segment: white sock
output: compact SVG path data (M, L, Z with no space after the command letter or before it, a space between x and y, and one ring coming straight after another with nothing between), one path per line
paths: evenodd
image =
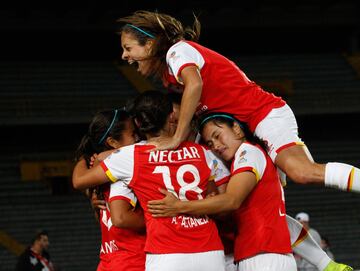
M353 191L360 192L360 170L353 166L347 164L341 163L332 162L326 164L325 171L325 185L331 187L335 187L347 191Z
M306 260L317 267L320 271L324 270L331 260L327 254L321 248L304 227L298 221L291 217L287 215L286 217L289 230L290 234L291 244L294 252L299 255Z

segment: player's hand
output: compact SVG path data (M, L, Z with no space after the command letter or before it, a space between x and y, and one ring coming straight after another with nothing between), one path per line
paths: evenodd
M97 156L98 156L95 152L91 157L90 159L89 168L91 168L95 165L97 164Z
M116 149L109 149L111 150L104 151L98 154L96 158L97 163L99 163L106 159L109 155L118 150Z
M91 197L91 205L93 209L97 209L106 210L106 204L105 200L103 200L99 199L95 190L94 190Z
M162 137L158 137L151 139L148 143L149 145L153 145L156 147L148 151L164 150L168 150L175 149L180 145L181 142L182 141L174 137L168 137L160 136Z
M166 196L163 199L159 200L155 200L149 201L147 207L148 207L148 211L152 214L153 217L173 217L179 214L179 212L177 208L177 205L181 203L181 201L177 199L177 197L171 193L164 189L160 189L158 190Z
M212 193L207 194L206 198L210 198L215 196L219 193L214 192L210 192Z

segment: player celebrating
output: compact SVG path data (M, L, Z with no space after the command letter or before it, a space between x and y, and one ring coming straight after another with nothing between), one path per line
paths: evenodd
M99 219L101 230L101 236L100 261L96 271L126 271L130 270L135 271L143 271L145 268L145 254L143 250L145 243L145 227L143 214L138 205L135 210L137 199L132 191L121 183L106 183L96 188L97 192L105 202L105 208L99 210ZM87 133L83 138L77 150L76 156L77 164L87 168L91 166L93 154L97 154L106 151L135 143L134 127L132 121L127 112L123 110L106 110L97 113L90 124ZM74 187L79 189L78 185L74 179Z
M253 133L267 144L268 148L267 152L275 164L293 180L298 183L320 183L346 191L360 191L360 170L353 166L341 163L335 163L319 164L314 162L310 154L298 135L298 128L294 114L286 102L279 97L265 91L261 87L251 80L231 61L225 57L197 43L200 32L200 24L196 17L193 29L189 28L185 29L179 21L168 15L155 12L143 11L138 11L127 17L121 18L120 22L125 23L121 30L121 42L123 50L122 58L131 64L136 63L141 74L145 76L155 76L161 78L167 88L183 91L182 105L177 130L173 136L161 137L155 144L159 150L176 148L181 142L185 140L189 131L190 122L195 112L200 115L206 111L217 111L228 112L241 121L245 122Z
M119 149L106 159L98 166L88 169L81 167L75 168L73 177L75 182L81 187L83 183L96 185L110 181L125 184L134 191L144 211L147 231L147 237L145 246L146 258L146 270L151 270L163 271L167 270L184 271L198 270L219 271L224 270L224 256L223 247L214 221L206 216L196 217L184 215L175 216L171 218L155 219L148 213L147 202L151 199L159 199L163 196L158 189L163 188L177 195L183 201L205 198L207 190L208 182L214 175L216 179L223 179L216 167L217 162L215 156L211 156L202 146L191 142L183 142L176 150L150 151L154 148L145 141L139 143ZM133 107L135 121L141 133L149 140L158 136L171 135L175 130L176 124L174 120L173 106L168 96L160 92L148 91L140 95L135 101Z
M267 266L268 270L293 270L294 259L288 255L289 251L288 240L284 239L284 234L287 230L285 215L284 195L274 166L270 159L265 153L262 143L248 132L245 126L227 114L214 113L204 117L202 123L203 137L212 150L217 152L222 158L228 161L232 160L232 175L224 194L200 201L178 202L170 193L164 200L157 200L149 202L149 210L157 217L170 216L180 213L188 213L197 215L218 213L222 211L236 210L237 232L235 243L235 259L238 263L238 270L262 270L263 266ZM351 267L333 262L325 261L319 264L320 270L352 270ZM305 234L300 233L297 238L299 242L295 242L296 238L292 238L295 245L305 238ZM295 227L290 223L291 228Z

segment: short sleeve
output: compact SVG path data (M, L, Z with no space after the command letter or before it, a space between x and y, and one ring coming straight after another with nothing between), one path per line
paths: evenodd
M210 180L212 180L215 182L216 186L219 186L223 184L228 182L230 177L230 172L225 163L210 150L207 149L203 147L205 153L206 161L208 165L211 170L211 175Z
M123 182L117 182L112 184L111 183L110 189L109 202L111 202L115 200L122 200L126 201L134 207L136 206L137 200L136 196L135 195L131 189Z
M257 181L261 180L266 168L266 163L267 163L265 155L259 147L247 143L243 143L236 152L232 166L231 174L234 175L245 171L249 171L253 172L256 176Z
M180 41L174 45L168 50L166 58L169 69L171 74L176 78L177 82L181 84L183 83L180 77L181 72L184 67L188 66L192 66L190 65L196 66L201 70L204 65L205 61L203 57L198 50L197 50L192 46L184 41Z
M108 157L100 164L108 178L113 182L120 180L128 184L131 180L133 176L134 168L134 145L130 145L119 149L114 152Z

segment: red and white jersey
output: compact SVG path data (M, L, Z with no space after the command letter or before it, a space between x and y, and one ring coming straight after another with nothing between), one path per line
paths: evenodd
M168 218L153 218L147 208L147 201L161 199L165 196L160 192L159 188L167 189L181 200L195 200L205 198L209 178L215 178L215 181L225 177L219 176L211 177L220 172L215 166L215 156L211 156L201 145L191 142L184 142L175 150L154 151L149 152L153 147L142 142L137 144L124 147L115 152L107 158L101 164L107 175L113 182L118 180L127 184L135 193L145 213L147 236L145 251L149 253L159 254L178 253L196 253L223 249L215 223L206 216L198 217L184 215Z
M251 131L254 131L258 123L274 108L278 108L286 104L281 98L263 90L259 85L252 81L237 67L235 63L223 56L194 42L188 41L179 41L170 48L167 53L166 59L169 69L167 73L164 77L164 83L167 88L177 91L183 91L182 87L183 83L180 77L181 71L188 66L197 66L200 71L203 82L202 94L199 105L197 109L197 114L199 115L207 111L226 112L232 114L238 119L248 124Z
M214 172L210 180L214 182L217 187L221 186L220 185L228 183L231 174L229 169L225 162L212 151L206 145L202 145L202 146L205 150L207 152L207 156L213 161Z
M100 252L100 257L101 261L106 263L107 266L116 266L112 263L117 259L117 261L122 261L132 262L135 269L133 270L143 270L145 265L145 258L144 247L146 238L145 234L138 233L136 230L124 229L113 226L112 224L109 206L109 202L116 200L123 200L135 207L137 202L137 199L132 191L122 183L109 184L109 183L101 186L106 204L106 210L100 210L100 221L102 238L102 242ZM126 270L123 266L110 270Z
M241 205L239 209L235 211L235 217L237 225L237 235L235 239L234 257L236 261L251 257L260 253L291 253L291 249L290 236L286 220L286 216L284 192L275 167L270 158L259 146L247 143L243 143L236 152L231 168L231 174L234 175L246 171L250 171L254 173L258 182L256 186Z

